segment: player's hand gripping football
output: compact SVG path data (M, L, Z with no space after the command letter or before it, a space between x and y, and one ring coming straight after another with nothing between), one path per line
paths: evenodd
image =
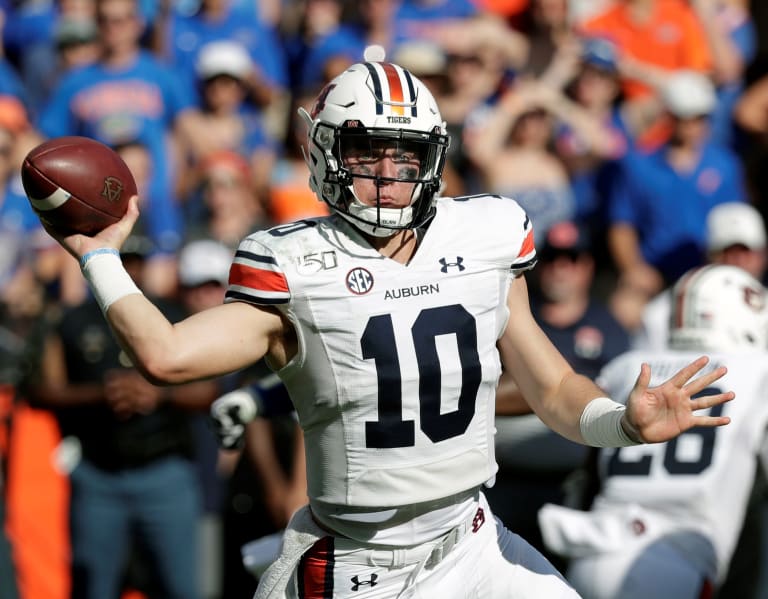
M133 195L129 201L125 215L117 222L107 227L92 237L78 233L68 234L58 230L45 222L41 221L47 232L55 239L72 255L78 260L87 253L93 250L101 248L111 248L119 250L130 234L139 216L138 197Z
M245 425L256 417L258 412L257 402L251 391L246 388L241 388L224 394L212 403L210 409L210 414L219 443L224 449L237 449L243 445L245 432Z
M687 365L659 386L649 388L651 373L650 366L646 363L642 364L640 374L629 397L623 423L625 429L632 436L647 443L665 442L695 426L706 426L710 427L726 425L730 422L730 418L723 416L696 415L695 412L732 400L736 396L732 391L696 396L725 375L727 368L721 366L703 374L696 376L710 362L707 357L703 356Z

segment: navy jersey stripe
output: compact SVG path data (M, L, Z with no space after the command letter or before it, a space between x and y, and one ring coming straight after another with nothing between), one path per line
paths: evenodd
M277 298L260 296L256 294L247 294L229 289L225 294L225 298L243 301L250 303L268 305L278 305L287 303L291 300L286 297Z
M235 254L235 258L244 258L256 262L271 264L278 264L274 257L269 256L265 255L255 254L255 253L243 250L237 250Z

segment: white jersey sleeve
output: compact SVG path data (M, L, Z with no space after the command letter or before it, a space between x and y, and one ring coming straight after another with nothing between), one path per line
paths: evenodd
M666 443L600 450L599 459L601 491L594 503L594 510L618 510L627 505L638 504L658 514L670 527L698 531L712 540L717 556L717 567L722 574L729 561L739 534L752 486L768 418L768 397L765 390L768 383L768 354L745 353L741 354L712 355L707 370L725 364L729 372L712 387L701 392L706 395L733 389L737 399L709 409L710 414L730 416L731 424L718 428L697 427ZM630 352L609 363L597 380L616 400L626 400L634 384L642 362L649 362L652 372L651 386L659 384L700 355L664 350L653 352ZM691 560L707 560L707 555L690 555Z
M511 199L494 196L438 199L436 215L423 234L416 254L407 266L382 256L345 220L333 216L290 224L252 235L242 242L232 266L226 301L244 301L278 308L293 322L299 341L299 353L278 373L288 389L305 433L309 494L313 501L340 506L379 507L406 505L438 499L477 487L494 475L494 401L500 366L496 345L509 317L506 300L511 278L536 264L532 225L523 210Z

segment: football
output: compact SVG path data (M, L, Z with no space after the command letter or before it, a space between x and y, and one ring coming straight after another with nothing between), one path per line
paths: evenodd
M23 187L31 205L42 221L65 233L78 233L93 235L119 220L126 212L129 198L137 193L136 183L129 169L118 153L108 146L90 138L78 136L65 136L51 139L33 148L24 159L21 169Z

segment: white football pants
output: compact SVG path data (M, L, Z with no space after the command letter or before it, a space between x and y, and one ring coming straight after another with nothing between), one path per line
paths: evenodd
M303 556L293 573L287 595L289 599L556 599L579 599L578 595L543 556L519 536L509 531L492 514L485 497L481 495L480 506L472 521L436 541L405 549L363 549L348 540L327 536L320 539Z

